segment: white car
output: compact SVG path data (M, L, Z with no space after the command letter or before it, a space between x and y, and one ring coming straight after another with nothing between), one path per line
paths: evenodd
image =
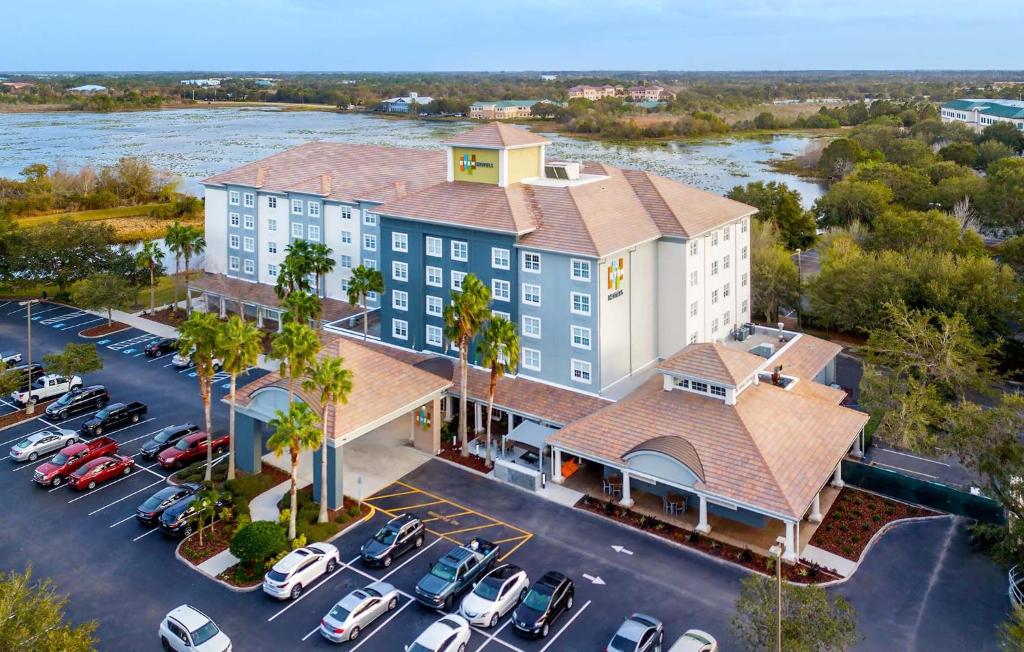
M334 605L329 613L321 619L320 633L329 640L336 643L356 640L362 631L380 616L397 608L399 601L399 592L393 585L383 582L375 582L363 588L355 590Z
M48 374L36 378L29 391L14 391L11 395L12 400L21 404L35 403L55 396L64 394L81 387L83 382L79 375L68 378L55 374Z
M77 432L65 429L56 428L52 430L47 430L29 435L11 447L9 455L12 460L19 462L29 461L33 462L37 460L39 456L62 449L78 442Z
M484 627L495 627L500 619L511 611L528 593L530 582L526 572L516 565L508 564L494 569L474 585L473 591L466 595L463 599L458 613L472 625Z
M193 366L192 355L194 348L188 355L184 355L180 352L176 353L172 357L171 364L178 368L187 368ZM214 359L213 364L213 369L215 372L219 372L223 365L222 361L218 359Z
M186 604L173 609L161 622L158 633L163 649L167 651L188 652L231 652L232 646L229 637L221 631L211 619L197 609Z
M718 652L719 648L716 639L711 635L703 631L696 629L692 629L687 631L669 648L668 652Z
M8 367L22 363L22 357L20 353L10 350L0 352L0 367L4 366Z
M295 599L300 596L305 587L323 575L333 573L340 563L340 553L333 544L318 542L294 550L275 564L271 570L266 573L262 587L264 592L273 597L280 599Z
M434 623L426 630L410 645L405 646L406 652L464 652L471 636L470 624L463 617L456 615L446 615Z

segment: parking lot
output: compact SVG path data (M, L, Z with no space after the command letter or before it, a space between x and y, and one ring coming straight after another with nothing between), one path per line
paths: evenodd
M165 471L136 457L140 465L133 473L81 494L66 487L45 490L31 482L33 464L0 466L0 566L13 571L32 563L36 575L53 578L60 590L70 594L69 615L76 620L97 619L103 650L159 649L155 627L171 608L186 602L208 613L232 638L237 650L274 650L332 646L315 631L321 618L343 595L376 579L392 583L404 594L396 611L382 617L345 650L400 650L439 616L413 603L413 588L432 562L453 546L478 536L500 544L502 561L522 566L533 580L549 570L559 570L576 581L574 608L556 621L547 640L531 641L517 637L506 615L493 630L474 630L469 650L601 650L626 614L640 610L664 619L669 643L691 626L713 632L726 651L739 648L728 627L744 570L580 512L433 460L367 499L375 514L336 540L344 566L307 589L297 602L278 602L259 592L237 593L207 579L173 557L175 543L135 522L134 508L165 482ZM905 526L883 540L853 581L839 589L862 613L863 649L877 649L884 641L901 640L901 649L995 649L991 633L1006 611L1002 571L967 548L964 528L935 520L926 526ZM202 409L193 372L170 367L170 355L151 360L140 352L150 335L133 329L96 340L106 367L84 380L107 385L112 401L143 401L150 410L141 422L107 433L121 444L121 454L136 455L143 442L165 426L189 421L202 425ZM428 531L424 547L398 559L390 569L369 569L357 561L359 545L392 515L412 510L425 520ZM45 304L33 312L33 359L80 339L78 331L101 320L67 307ZM18 305L0 302L0 348L25 351L25 313ZM0 432L0 450L30 433L52 426L43 416ZM226 429L225 382L219 377L214 394L214 429ZM77 428L88 413L54 425ZM246 381L263 373L252 369ZM953 614L945 604L959 605Z

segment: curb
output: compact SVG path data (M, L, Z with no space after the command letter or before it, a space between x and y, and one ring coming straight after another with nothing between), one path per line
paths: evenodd
M238 587L230 584L216 577L209 575L191 562L184 558L180 553L180 548L183 544L185 539L179 542L175 548L175 557L190 569L197 572L202 576L219 584L231 591L237 593L249 593L260 589L260 584L250 587Z
M98 335L83 335L84 330L78 332L76 336L86 339L96 339L119 333L132 328L133 327L124 323L124 327L117 330L108 332Z
M41 418L46 412L40 412L40 413L29 416L26 418L7 425L0 427L0 432L16 426L21 425L30 421ZM23 414L24 412L22 409L21 411Z
M376 508L371 504L369 504L370 510L367 515L356 521L347 523L345 528L324 541L328 543L340 538L360 525L370 520L376 514Z

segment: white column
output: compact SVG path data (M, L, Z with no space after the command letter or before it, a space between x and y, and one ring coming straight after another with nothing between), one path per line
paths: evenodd
M630 477L628 471L623 470L622 485L622 496L619 504L627 508L633 506L634 502L631 498L630 485Z
M819 524L822 520L822 515L820 509L820 492L815 494L813 500L810 514L808 517L809 522Z
M223 319L226 313L225 298L221 295L219 302L219 317Z
M256 309L256 324L258 328L263 328L263 315L264 317L263 307L257 304Z
M855 439L852 450L852 456L859 459L863 457L863 452L861 443L863 434L863 430Z
M712 530L708 522L707 511L707 501L705 497L701 495L699 498L699 522L696 528L696 531L701 534L707 534Z
M560 484L563 482L563 478L561 474L561 453L560 449L554 448L552 450L552 481Z
M474 404L474 410L475 432L480 433L483 429L483 411L481 403L477 400Z
M842 479L841 470L841 461L836 467L834 471L833 478L831 485L836 488L842 488L845 484Z
M795 529L793 521L785 521L786 533L785 538L786 540L785 551L782 557L783 560L790 562L795 562L797 558L796 543L794 531Z

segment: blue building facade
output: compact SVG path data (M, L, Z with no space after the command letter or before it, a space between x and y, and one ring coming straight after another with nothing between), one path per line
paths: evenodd
M227 239L228 257L227 274L233 277L253 281L258 280L259 260L259 241L257 227L256 190L250 187L240 186L229 186L226 188L228 209L227 222Z

